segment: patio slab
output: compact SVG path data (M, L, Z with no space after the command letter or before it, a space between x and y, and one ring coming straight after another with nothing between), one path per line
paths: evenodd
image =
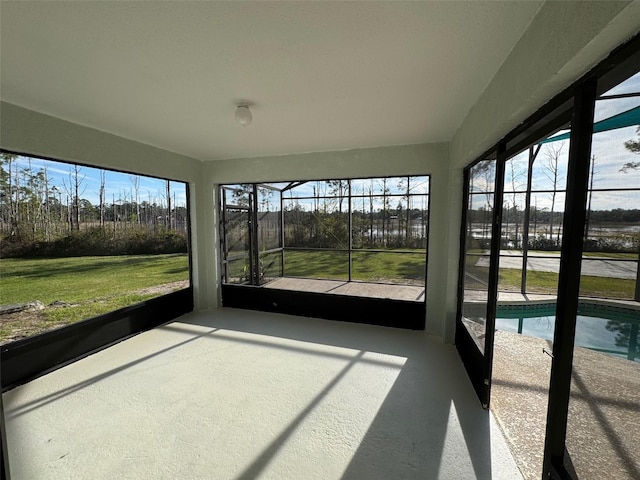
M481 408L454 347L418 332L241 310L221 309L211 312L189 314L174 322L140 334L3 394L11 471L14 479L259 479L358 480L363 479L518 480L521 476L491 413Z
M262 286L266 288L299 291L325 293L376 298L380 298L419 302L425 302L425 286L384 284L361 282L350 282L330 280L310 279L284 277L274 280Z
M640 410L640 363L616 358L578 346L575 351L567 436L567 446L580 480L599 480L603 478L613 478L620 480L640 478L640 451L637 447L637 440L640 436L640 424L637 420ZM543 348L551 350L553 342L541 339L498 330L495 337L491 407L526 480L537 480L541 478L551 362L551 358L543 352Z

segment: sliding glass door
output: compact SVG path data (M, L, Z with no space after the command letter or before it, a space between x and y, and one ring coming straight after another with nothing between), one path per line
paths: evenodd
M504 431L525 478L551 478L557 480L603 478L640 479L637 420L640 404L640 170L640 36L553 100L503 139L492 150L465 169L456 345L483 407L492 409ZM501 394L514 409L501 409Z
M496 185L500 185L504 174L504 167L498 161L497 152L493 151L465 171L464 223L461 244L463 254L460 266L459 304L456 334L456 343L475 389L483 405L488 409L489 402L493 344L493 330L495 326L495 318L498 258L495 251L500 245L493 240L499 235L500 217L502 206L501 188L496 189Z

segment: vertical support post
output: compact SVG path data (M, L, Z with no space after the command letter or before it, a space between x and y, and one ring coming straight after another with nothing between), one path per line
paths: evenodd
M227 229L227 218L226 195L226 190L223 188L219 188L219 193L222 199L222 213L219 227L221 235L222 264L222 273L224 282L228 282L228 272L229 268L228 261Z
M281 276L284 277L285 275L285 232L284 209L284 202L283 193L280 189L280 214L281 236L280 240L281 254Z
M352 201L351 182L350 180L346 180L348 184L348 248L348 281L351 282L352 280L352 256L353 242L352 219Z
M260 285L261 273L259 254L258 235L258 189L257 184L252 184L252 194L250 197L250 213L249 211L251 229L250 231L251 237L250 246L250 255L252 259L252 285Z
M581 265L586 215L586 208L596 87L596 80L591 80L578 87L575 97L573 120L572 121L567 176L565 212L563 222L563 237L557 295L556 316L550 384L543 468L543 478L550 478L552 469L558 472L564 471L563 463L565 452L568 410L569 406L573 356L579 293Z
M539 144L534 152L534 146L529 147L529 155L527 175L527 183L525 201L525 206L523 232L523 256L521 282L521 294L526 295L527 274L528 256L529 225L530 221L531 197L533 165L541 147Z
M484 408L489 408L493 360L493 348L495 328L495 322L497 307L497 292L498 286L500 253L502 240L501 236L504 193L505 161L505 144L503 140L498 146L496 165L496 171L494 187L494 205L492 221L492 235L490 253L490 262L488 278L488 290L487 315L485 327L484 366L484 388L482 402Z
M638 256L637 269L636 278L635 291L634 300L640 302L640 244L639 246Z

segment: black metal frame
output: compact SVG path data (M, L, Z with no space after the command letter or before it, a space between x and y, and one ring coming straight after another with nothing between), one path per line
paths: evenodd
M591 141L596 89L596 81L592 80L584 83L576 92L575 111L572 124L567 177L567 190L571 195L567 194L563 227L563 238L558 285L556 311L556 324L554 336L546 435L543 471L550 471L551 467L562 477L570 476L564 466L567 420L569 404L572 367L580 282L580 278L591 152Z
M369 178L347 178L338 180L348 181L349 194L348 192L347 197L349 207L348 226L349 235L348 242L348 247L345 249L336 248L304 247L286 247L284 236L284 214L282 213L282 224L283 272L285 271L284 266L284 254L286 250L297 251L326 251L347 253L348 257L348 282L358 282L352 278L352 253L357 252L384 253L401 254L416 254L416 252L410 251L403 251L399 249L393 251L373 248L354 248L352 240L352 202L353 198L358 198L379 197L382 195L351 194L351 180L360 180ZM428 260L428 240L429 236L430 222L427 221L426 233L427 243L425 265L425 286L426 288ZM429 183L429 193L411 194L411 196L428 196L427 212L430 215L431 208L431 186ZM315 197L296 197L296 200L331 199L334 197L324 195ZM297 181L289 184L283 191L288 191L307 182L305 181ZM403 198L407 195L399 194L387 194L386 197L397 198ZM370 177L373 178L404 178L405 175L394 175L395 176ZM430 183L431 177L428 173L423 175L407 175L405 177L428 177ZM281 198L282 203L281 208L281 212L284 212L284 204L285 198L283 194ZM383 282L363 282L366 283L385 283ZM291 277L294 278L308 278L306 277ZM326 179L321 181L334 180L332 179Z
M280 312L290 314L414 329L425 329L426 296L422 302L347 296L322 293L299 292L290 290L259 289L263 282L252 273L250 282L239 284L229 284L226 272L225 220L224 213L226 208L225 195L221 193L222 226L221 245L223 253L221 294L223 306L228 307ZM346 197L348 204L348 248L285 247L284 202L291 199L282 194L308 181L281 182L287 184L282 190L265 183L251 183L251 196L257 198L258 188L268 188L280 192L281 232L281 247L259 253L259 247L254 239L257 239L257 209L251 205L238 207L249 211L250 217L249 234L251 246L251 264L259 265L259 259L263 254L282 252L282 273L285 272L285 251L311 251L344 252L348 257L348 282L359 283L352 279L352 254L360 252L403 254L416 254L412 251L353 248L352 223L353 198L369 197L369 195L351 195L351 184L350 179L339 179L347 182L348 190ZM428 220L426 225L427 245L425 252L425 289L427 278L428 242L430 225ZM427 215L431 211L431 191L429 187L429 193L418 193L411 196L428 196ZM430 182L431 175L396 175L376 178L418 177L428 177ZM298 199L335 198L324 195L319 197L295 197ZM219 185L220 192L231 187L228 185ZM401 194L387 194L388 197L407 197ZM382 282L359 282L387 284Z
M464 365L470 380L481 403L485 403L484 393L485 389L484 384L484 365L483 354L476 344L470 332L466 329L462 323L462 318L464 294L464 287L466 252L467 233L466 228L470 189L470 176L471 166L463 171L462 215L459 241L460 249L460 254L458 270L457 309L455 336L455 344L461 359Z
M6 434L5 421L4 408L2 396L0 393L0 449L2 450L0 458L0 480L5 480L9 478L9 465Z
M556 317L563 319L556 324L549 397L543 477L561 480L574 479L576 475L571 466L570 458L566 448L566 433L576 319L577 313L589 174L594 105L598 94L605 92L638 71L640 63L640 34L614 50L609 57L564 91L549 102L522 124L505 136L498 145L504 148L503 155L507 158L533 145L548 131L557 128L571 120L571 136L567 180L565 213L563 223L563 237ZM473 359L487 361L487 356L482 357L461 322L464 289L464 270L466 215L468 209L469 173L471 167L484 158L493 148L465 169L458 290L458 310L456 327L456 345L472 382L482 402L483 385L479 381L481 368ZM640 298L640 282L636 282L636 299ZM494 236L492 240L492 254L499 239ZM487 338L491 332L487 318ZM491 271L490 285L495 273ZM638 269L640 279L640 261Z
M489 408L490 399L493 361L494 335L497 305L497 294L499 274L499 267L501 240L502 217L504 198L502 188L496 188L504 183L506 158L506 144L502 142L497 146L496 173L494 183L494 202L491 246L490 251L489 281L488 290L487 315L485 327L485 342L483 359L484 363L483 372L483 392L481 400L484 408Z

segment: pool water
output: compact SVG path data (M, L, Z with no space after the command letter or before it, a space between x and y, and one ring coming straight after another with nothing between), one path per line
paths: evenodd
M640 324L640 310L636 310L597 304L579 304L576 328L576 346L586 347L600 352L618 357L640 362L640 336L638 332ZM555 324L555 304L528 304L526 305L499 305L497 310L496 323L497 329L549 340L553 340Z

